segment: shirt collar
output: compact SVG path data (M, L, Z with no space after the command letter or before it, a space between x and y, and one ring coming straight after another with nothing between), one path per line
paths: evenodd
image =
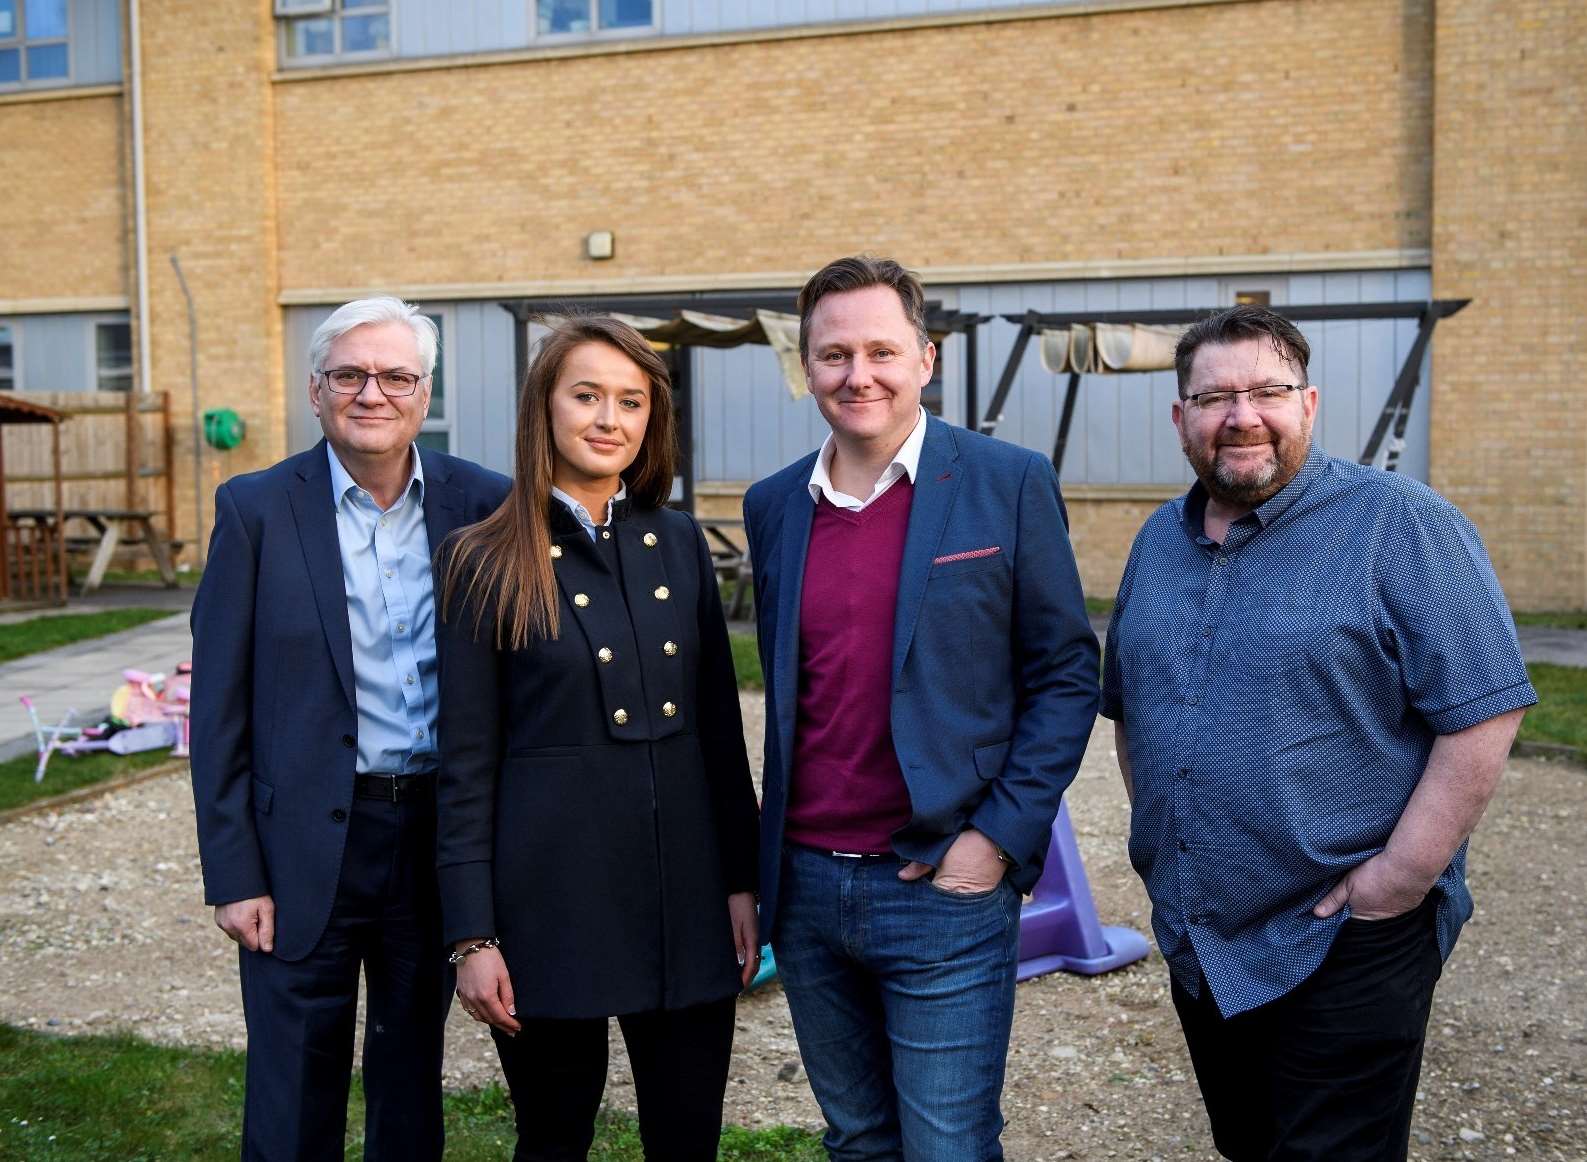
M1309 446L1307 458L1300 469L1279 491L1252 511L1259 527L1266 528L1284 514L1321 472L1330 457L1314 443ZM1202 483L1198 479L1176 503L1181 521L1193 538L1204 536L1205 510L1208 496Z
M338 508L350 489L361 489L342 464L328 440L326 444L331 478L333 500ZM411 467L408 485L401 495L406 497L417 484L419 502L422 506L424 498L424 477L421 457L418 452L417 445L411 445Z
M927 427L927 413L920 407L917 423L877 481L872 494L873 498L901 475L906 475L913 484L917 473ZM847 497L835 489L830 478L830 466L835 450L834 436L829 432L820 449L807 486L812 500L818 502L824 494L836 504L838 497ZM864 500L868 498L848 498Z
M585 506L563 490L553 486L550 494L563 504L586 531L592 531L599 526L594 520ZM621 483L619 489L608 501L604 518L600 524L608 524L612 522L615 504L627 498L626 483Z

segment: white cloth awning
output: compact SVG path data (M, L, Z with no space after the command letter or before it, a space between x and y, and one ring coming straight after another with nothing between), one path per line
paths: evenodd
M1045 329L1040 332L1042 365L1055 374L1098 374L1173 370L1175 346L1186 327L1179 326L1098 323L1083 324L1061 329Z

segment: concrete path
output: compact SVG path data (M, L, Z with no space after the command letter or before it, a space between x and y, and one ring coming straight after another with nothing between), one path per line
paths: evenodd
M1548 663L1587 668L1587 631L1562 629L1534 626L1520 626L1518 632L1523 654L1528 663Z
M21 695L31 696L43 722L56 724L68 709L76 709L78 723L96 723L103 718L124 669L137 668L153 672L170 672L178 662L190 660L192 647L185 606L173 610L173 616L129 630L32 655L0 665L0 760L33 751L35 746L28 714L18 700ZM113 603L124 607L141 603L133 599ZM190 588L184 592L189 604L193 593ZM70 612L81 611L75 602Z

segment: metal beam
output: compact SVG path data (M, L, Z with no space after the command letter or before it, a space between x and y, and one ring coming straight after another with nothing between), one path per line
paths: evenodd
M1080 382L1080 373L1071 371L1068 380L1060 422L1052 456L1053 469L1060 477Z
M1278 305L1267 309L1295 322L1388 319L1419 319L1431 310L1439 319L1455 314L1466 306L1471 300L1445 300L1335 304ZM1017 325L1032 321L1039 328L1058 328L1082 324L1099 323L1161 325L1190 324L1229 307L1203 307L1164 310L1122 311L1004 314L1002 318Z
M976 429L985 434L992 434L1002 419L1002 409L1010 392L1028 344L1038 325L1040 317L1037 312L1029 311L1023 316L1004 316L1007 320L1020 323L1020 328L984 418Z

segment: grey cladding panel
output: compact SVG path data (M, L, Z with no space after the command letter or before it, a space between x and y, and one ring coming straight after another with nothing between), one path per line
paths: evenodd
M19 347L20 367L19 387L28 391L94 391L97 386L94 364L94 324L104 321L126 321L126 316L71 314L10 317L9 321Z
M119 0L71 0L69 13L70 25L69 57L72 83L79 85L114 83L122 80L120 41L121 14Z

